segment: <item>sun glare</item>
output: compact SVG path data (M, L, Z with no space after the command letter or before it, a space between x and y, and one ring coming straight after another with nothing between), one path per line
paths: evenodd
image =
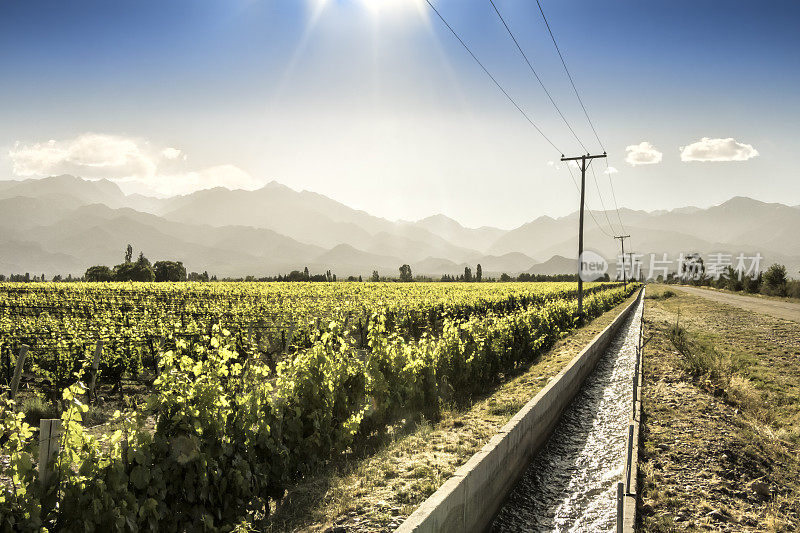
M367 8L373 11L388 11L392 10L415 9L421 2L414 0L360 0L361 3Z
M416 11L423 16L425 15L425 0L354 0L315 0L308 0L313 7L315 12L319 12L324 7L328 7L336 4L353 3L357 3L370 12L374 14L398 15L404 13Z

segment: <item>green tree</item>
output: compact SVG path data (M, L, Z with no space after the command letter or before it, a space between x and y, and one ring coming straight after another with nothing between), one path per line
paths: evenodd
M374 270L371 277L371 281L376 282L380 281L380 276L377 270Z
M476 270L476 280L477 282L481 282L482 280L482 266L479 264L478 263Z
M149 260L140 252L139 259L134 263L128 262L114 266L114 279L117 281L129 281L152 282L155 278L154 272ZM126 259L128 255L126 252Z
M188 275L188 281L201 282L208 282L209 280L207 272L202 273L192 272Z
M106 282L113 281L114 277L114 274L110 268L99 264L98 266L94 266L87 269L84 276L87 282Z
M744 288L744 284L742 279L740 279L740 272L735 270L732 266L728 265L726 269L724 275L720 278L724 280L724 288L733 291L742 291Z
M465 266L464 273L464 278L463 278L465 282L471 282L472 280L472 273L471 269L467 266Z
M762 292L769 295L786 296L787 281L788 281L786 268L784 265L774 264L763 274L763 279Z
M501 282L508 282L512 281L512 278L506 273L502 273L500 279Z
M409 282L413 281L413 277L412 273L411 268L408 264L404 264L399 268L400 276L400 282Z
M743 287L746 292L754 294L760 292L762 284L763 277L763 273L759 272L757 276L754 277L750 276L745 276L743 280Z
M148 265L143 265L137 262L138 263L125 263L115 266L114 271L114 279L117 281L128 281L151 282L156 278L152 268Z
M161 282L168 281L175 282L186 281L187 276L186 269L182 262L166 261L157 261L153 266L154 273L156 282Z
M126 248L125 259L124 263L130 263L132 260L133 249L131 244L129 243Z

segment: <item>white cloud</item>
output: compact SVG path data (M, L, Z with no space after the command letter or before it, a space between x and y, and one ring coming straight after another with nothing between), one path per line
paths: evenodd
M605 170L602 172L605 174L609 174L607 175L615 174L619 172L615 167L611 166L610 166Z
M686 162L691 161L745 161L759 155L758 151L751 145L738 142L732 138L712 138L704 137L699 141L684 147L680 147L681 153L681 160Z
M178 149L172 147L168 147L160 151L163 157L169 160L175 160L179 158L186 160L186 155L182 153L182 151Z
M18 143L8 152L13 164L13 173L19 176L28 176L62 174L76 174L88 178L99 178L106 177L110 179L138 175L149 175L156 171L156 162L144 152L135 140L117 136L87 133L70 140L62 141L51 140L46 142L27 145Z
M190 193L194 191L221 186L231 189L256 189L262 184L243 170L229 163L200 169L186 168L187 156L183 151L173 147L155 148L145 140L105 134L87 133L72 139L28 144L16 143L8 153L14 174L18 176L31 177L70 174L90 179L104 178L118 182L125 190L167 196Z
M631 145L626 147L627 155L625 161L633 166L651 164L656 164L661 162L663 154L659 151L650 143L645 140L637 145Z

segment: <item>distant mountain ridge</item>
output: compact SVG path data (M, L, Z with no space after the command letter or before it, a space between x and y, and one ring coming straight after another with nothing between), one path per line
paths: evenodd
M270 275L307 267L314 272L334 271L338 276L355 275L369 276L374 269L385 275L396 275L399 265L409 262L414 273L436 276L459 273L480 263L486 277L503 273L568 273L574 270L577 245L577 212L558 218L539 216L511 231L492 227L468 228L441 213L415 221L391 221L345 205L320 194L307 191L298 192L275 181L255 191L211 189L177 197L160 199L137 195L126 196L114 182L63 175L22 181L0 181L0 273L82 274L89 265L118 263L127 242L152 259L182 260L189 270L213 272L220 276ZM800 207L736 197L708 209L691 206L650 212L621 209L626 232L632 235L625 248L639 253L722 252L761 253L767 262L785 263L793 273L800 269L800 241L794 233L800 225ZM620 231L616 212L609 212L613 230L604 225L602 230L588 217L585 232L585 247L613 261L618 253L618 243L602 232ZM604 212L593 212L599 223L607 221Z

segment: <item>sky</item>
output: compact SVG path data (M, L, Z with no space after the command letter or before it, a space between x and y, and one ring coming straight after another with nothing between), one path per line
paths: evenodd
M728 2L540 1L597 134L596 138L573 91L535 1L494 0L497 7L583 146L572 134L532 74L488 0L430 0L480 60L547 138L541 135L491 81L424 0L138 0L134 2L32 0L0 2L0 179L22 179L63 173L115 180L125 191L164 197L215 186L255 189L275 179L297 190L311 190L385 218L414 220L441 212L469 226L515 227L542 215L562 216L578 208L578 191L560 157L607 151L608 161L597 160L587 178L587 206L646 210L718 204L737 194L792 205L800 204L800 183L793 156L800 152L798 83L800 79L800 4L793 2Z

